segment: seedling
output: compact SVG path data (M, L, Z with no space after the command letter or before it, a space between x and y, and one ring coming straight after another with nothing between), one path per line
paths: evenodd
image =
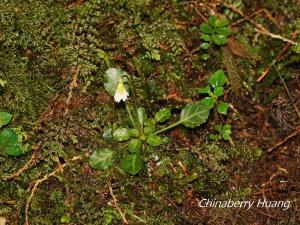
M211 134L210 133L209 138L216 141L224 139L222 140L224 140L232 142L231 137L232 132L231 129L231 125L227 124L224 125L224 126L221 124L219 124L215 126L215 131L219 132L216 134Z
M228 81L225 75L223 70L219 70L209 77L207 86L203 88L199 88L198 91L199 94L207 94L209 95L202 100L205 101L212 102L214 108L215 106L216 108L218 113L225 115L227 115L228 107L229 107L228 103L219 100L219 99L224 93L224 86Z
M227 39L231 32L230 31L228 27L229 21L226 19L219 19L214 16L209 17L209 18L207 23L202 23L200 26L201 35L200 38L204 41L200 47L206 51L202 56L202 59L206 60L210 57L209 50L210 48L211 50L212 45L215 44L219 46L225 45L227 43Z

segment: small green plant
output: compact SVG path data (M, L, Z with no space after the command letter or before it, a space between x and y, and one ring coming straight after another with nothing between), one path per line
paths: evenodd
M14 131L10 129L6 128L5 128L1 130L0 135L0 155L9 156L18 156L24 154L24 149L20 141L19 135ZM12 118L12 115L6 112L0 112L0 129L8 124L9 124Z
M216 134L210 134L209 137L211 140L219 141L217 140L223 140L221 139L232 142L231 137L232 132L231 129L231 125L229 124L221 125L223 124L219 124L215 126L215 131L219 132Z
M228 107L229 107L228 103L219 100L219 99L224 93L224 86L228 81L225 75L223 70L219 70L209 77L207 86L202 88L199 88L198 91L199 94L207 94L209 95L202 100L204 101L213 102L213 106L216 106L217 112L224 115L227 115Z
M214 16L209 17L209 18L207 23L202 23L200 26L201 35L200 38L204 41L201 46L201 48L205 50L206 52L201 55L202 59L207 60L210 56L209 49L211 49L213 43L219 46L225 45L227 42L228 37L231 33L228 27L229 21L226 19L219 19Z
M160 134L177 126L182 125L188 128L193 128L199 126L207 121L211 110L216 105L220 113L226 114L228 107L226 103L218 101L218 97L222 95L224 90L223 86L227 80L223 71L219 70L210 77L209 82L210 86L206 86L207 92L210 96L203 99L197 102L186 105L182 110L178 121L167 125L166 122L172 117L172 112L170 108L163 108L156 112L153 118L147 116L145 108L137 106L135 83L136 78L117 68L109 68L105 74L106 82L104 85L107 92L112 95L117 103L124 101L128 113L128 117L130 122L127 127L110 128L104 132L103 137L107 140L121 142L127 142L126 146L127 150L125 155L121 164L122 169L132 175L137 174L142 168L143 163L142 154L149 146L157 147L163 143L163 139L161 138ZM96 150L90 157L90 165L96 169L105 169L112 165L114 152L107 148ZM133 107L128 103L127 99L130 94L131 90L133 101ZM213 87L214 91L210 91Z

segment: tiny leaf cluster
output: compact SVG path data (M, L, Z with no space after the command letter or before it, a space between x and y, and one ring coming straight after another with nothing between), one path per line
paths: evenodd
M202 55L202 59L207 60L210 56L209 51L208 51L211 47L212 43L213 43L219 46L225 45L227 43L227 39L228 37L231 33L228 27L227 26L229 25L229 21L226 19L219 19L214 16L210 16L207 23L202 23L200 26L201 35L200 37L203 41L201 48L205 50L206 52Z

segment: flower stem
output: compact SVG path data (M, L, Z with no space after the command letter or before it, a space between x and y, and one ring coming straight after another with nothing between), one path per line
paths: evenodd
M138 121L138 109L137 102L136 93L136 89L134 81L132 77L133 76L128 75L130 76L125 75L126 78L127 76L129 83L128 81L129 85L129 86L132 92L133 101L136 114L136 117ZM142 132L142 128L140 124L138 122L137 127L140 133Z
M172 124L167 127L164 128L160 130L155 132L154 134L158 134L173 128L181 124L183 122L181 120L177 121L177 122Z
M136 124L133 118L130 110L127 104L128 103L125 103L127 112L129 116L130 121L132 124L132 126L136 128Z

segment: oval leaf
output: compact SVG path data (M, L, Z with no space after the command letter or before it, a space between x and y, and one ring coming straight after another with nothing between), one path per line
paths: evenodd
M6 112L0 112L0 128L6 125L11 121L12 117L12 115Z
M215 105L215 101L214 98L210 97L206 97L204 98L199 102L208 108L208 109L212 109Z
M129 139L130 137L130 131L129 133L128 129L120 127L119 129L118 127L118 129L114 131L113 136L113 140L118 141L125 141Z
M154 119L148 119L144 128L144 134L148 135L155 132L155 128L156 122Z
M211 88L208 84L208 86L202 88L198 88L198 93L202 94L206 94L211 93Z
M113 151L107 148L102 148L104 149L100 149L93 152L89 159L89 162L92 168L97 169L105 170L106 169L112 165L113 159Z
M216 25L217 17L215 16L210 16L208 20L208 23L213 27L217 26Z
M104 76L106 81L105 81L104 85L105 89L110 95L114 96L116 91L119 79L122 78L124 84L125 83L127 82L127 78L123 77L127 73L118 68L111 68L107 70L106 71ZM128 89L125 84L126 91L128 92Z
M201 102L196 102L198 103L189 104L181 111L181 115L180 120L183 124L185 126L189 128L192 128L200 125L204 123L208 118L210 111L211 108L210 105L207 105Z
M128 147L129 152L134 153L138 152L142 147L142 141L139 139L133 139L129 142Z
M140 107L139 107L137 111L138 111L138 120L141 126L143 126L147 119L147 115L145 109L146 108Z
M222 114L227 115L227 111L229 106L228 103L222 102L218 104L217 107L217 111Z
M167 108L162 108L164 109L160 109L155 115L155 120L158 122L163 122L167 120L171 117L171 109Z
M202 23L200 26L201 33L202 32L206 34L212 34L214 30L208 23Z
M128 131L131 137L138 137L139 135L139 131L136 129L129 129Z
M212 37L213 40L215 44L219 45L223 45L227 43L227 37L225 35L219 34L214 34Z
M123 170L128 173L132 175L134 175L136 174L141 170L142 166L142 160L139 154L127 154L124 158L121 165Z
M215 22L215 26L219 28L224 27L228 25L229 25L230 21L225 18L223 19L217 19Z
M209 49L210 45L209 43L205 42L201 44L201 48L206 50Z
M216 29L216 33L218 33L218 34L226 36L226 37L230 35L231 32L230 31L228 28L224 27L225 28L218 28Z
M158 146L162 143L162 139L160 138L161 137L155 134L150 134L147 138L147 143L152 146Z
M4 129L0 134L0 153L2 153L4 155L15 156L19 156L25 153L24 152L22 145L19 142L19 138L17 134L13 131L10 129Z
M200 38L207 42L211 41L212 37L211 39L211 35L203 34L201 34Z
M221 86L219 86L214 89L214 94L218 97L222 96L224 93L224 88Z
M109 140L108 141L113 139L112 129L110 128L106 130L103 132L103 137L105 140Z
M209 77L208 82L214 89L217 87L221 87L226 83L227 79L225 75L223 70L219 70L214 73L214 74Z

